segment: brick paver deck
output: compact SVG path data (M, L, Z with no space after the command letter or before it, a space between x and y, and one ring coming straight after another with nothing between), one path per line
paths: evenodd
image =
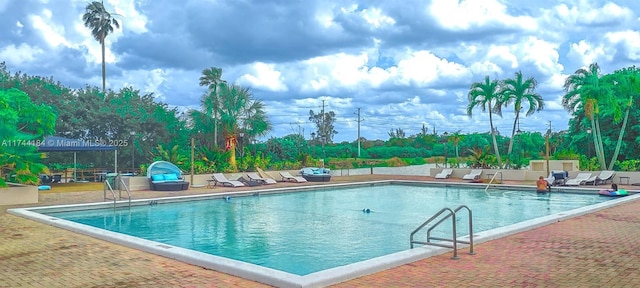
M460 260L450 260L450 253L433 257L335 285L333 287L640 287L640 200L477 245L475 255L467 255L464 250L459 251ZM3 212L0 216L0 287L269 287L262 284L121 246L8 214L4 210L14 207L0 206ZM41 193L39 205L46 205L102 201L102 191L64 193ZM172 192L133 191L134 198L138 199L172 195L215 193L235 188L217 188ZM426 177L368 176L335 177L332 182L384 179L427 179ZM277 186L300 185L280 182Z

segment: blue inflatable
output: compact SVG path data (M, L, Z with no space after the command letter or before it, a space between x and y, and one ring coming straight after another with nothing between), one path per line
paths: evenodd
M38 190L50 190L51 188L51 186L47 185L40 185L39 187L38 185Z
M628 192L627 191L622 189L618 190L612 190L608 189L606 190L600 190L599 193L600 195L614 197L623 196L627 196L628 194Z

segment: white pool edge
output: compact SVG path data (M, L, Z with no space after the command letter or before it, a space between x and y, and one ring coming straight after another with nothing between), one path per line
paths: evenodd
M301 276L244 262L195 251L97 228L38 213L37 211L45 211L49 212L65 210L76 207L82 207L105 208L112 207L113 202L95 203L8 209L8 213L53 226L154 254L251 280L279 287L322 287L382 271L430 257L452 251L452 249L429 246L423 246L347 265L329 269ZM474 233L474 244L478 244L565 220L637 200L640 196L638 193L609 201L554 214L490 230ZM220 198L227 194L218 194L214 195L205 195L159 198L169 200L195 200L199 198ZM458 244L458 257L474 257L467 254L469 246ZM131 201L140 204L150 200L146 199ZM258 192L269 192L269 190L248 192L243 194L252 194ZM470 237L466 236L461 238L468 241ZM409 247L409 235L407 235L407 244ZM119 202L120 207L125 203ZM328 187L328 185L314 188Z

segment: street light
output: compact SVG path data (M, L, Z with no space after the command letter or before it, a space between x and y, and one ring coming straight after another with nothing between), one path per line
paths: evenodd
M135 147L134 143L135 139L135 133L134 131L130 131L131 139L132 151L131 170L131 176L135 176Z

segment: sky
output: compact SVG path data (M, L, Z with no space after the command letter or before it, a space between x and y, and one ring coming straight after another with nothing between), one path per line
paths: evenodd
M477 109L467 116L468 94L471 83L483 81L486 76L499 80L508 79L520 70L525 78L533 77L539 83L536 90L545 100L545 110L520 120L520 131L543 132L550 127L554 131L567 129L570 114L561 107L564 80L578 69L597 62L605 74L636 64L640 59L640 0L536 0L407 0L403 1L373 0L104 0L104 5L122 25L106 39L107 89L117 90L129 86L154 95L158 100L183 110L198 109L206 89L198 84L203 70L212 67L223 68L222 80L250 88L254 97L264 102L272 129L263 139L301 133L307 138L317 129L309 120L309 112L333 111L336 115L334 142L355 141L359 135L370 140L387 140L389 130L402 129L407 136L418 134L424 126L428 133L481 133L490 131L488 113ZM81 20L88 0L0 0L0 62L5 61L9 71L53 78L69 88L101 87L101 49ZM512 107L503 110L502 117L494 116L494 123L501 134L510 135L515 115Z

